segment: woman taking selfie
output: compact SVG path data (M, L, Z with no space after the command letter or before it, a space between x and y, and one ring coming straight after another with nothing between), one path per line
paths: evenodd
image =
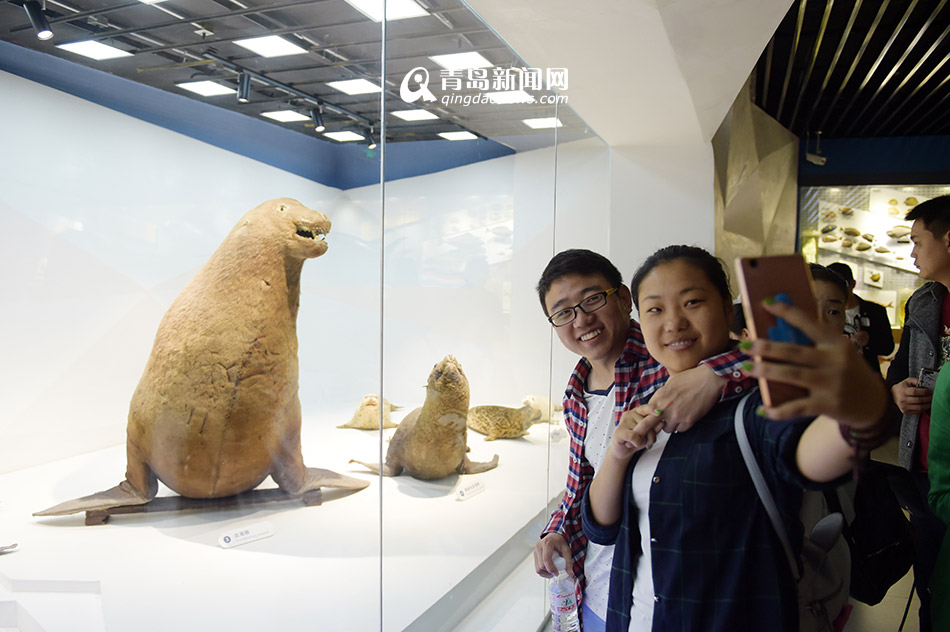
M733 420L740 399L721 402L687 432L663 433L662 410L644 416L628 410L617 427L602 466L583 500L583 527L591 541L616 545L610 582L607 629L619 632L665 630L705 632L745 630L798 631L797 593L789 563L758 496L739 450ZM763 341L749 342L748 354L766 358L751 371L754 375L803 386L809 395L773 408L764 407L756 388L745 405L742 420L793 547L804 539L799 515L802 489L838 485L851 470L857 438L866 446L885 434L891 397L881 377L873 373L841 331L796 308L775 303L766 309L799 329L815 343L810 347ZM700 247L672 246L653 253L636 273L630 285L648 351L674 375L728 349L732 307L727 277L719 261Z

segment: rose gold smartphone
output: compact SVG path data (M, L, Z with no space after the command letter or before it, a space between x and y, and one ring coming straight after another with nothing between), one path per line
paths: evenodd
M736 258L736 270L746 322L752 339L764 338L774 341L808 345L813 344L803 333L783 320L775 317L764 309L763 300L768 297L791 304L817 316L817 305L815 301L811 275L807 264L800 254ZM759 378L759 384L765 405L773 406L808 395L805 389L789 384Z

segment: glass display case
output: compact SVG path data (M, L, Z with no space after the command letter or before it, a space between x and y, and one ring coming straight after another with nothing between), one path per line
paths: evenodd
M16 605L0 612L0 628L44 631L262 629L385 630L536 630L546 615L544 584L534 573L530 552L566 480L568 441L557 408L575 359L555 342L534 288L550 256L569 246L609 251L608 148L565 103L566 76L557 90L532 88L533 103L464 103L464 97L482 93L485 74L429 69L433 103L405 101L399 87L415 80L405 45L412 21L360 22L360 36L348 50L364 78L385 86L384 96L357 96L336 103L370 123L363 142L308 153L293 124L312 134L319 121L244 125L231 110L191 109L182 96L146 93L131 81L102 77L112 102L96 101L0 70L4 127L0 205L7 345L0 383L0 546L18 545L0 558L0 600ZM126 428L130 405L168 309L252 207L274 198L292 198L330 218L326 253L303 263L295 328L301 452L306 466L327 469L368 484L358 491L326 488L312 507L295 500L113 515L105 525L87 526L84 514L33 518L32 513L122 482L127 467ZM467 377L470 406L537 407L542 418L521 436L494 440L468 429L468 459L498 464L484 473L431 480L377 474L359 463L385 463L396 428L340 428L365 411L365 396L384 398L397 425L426 403L429 373L445 356L454 356ZM448 35L493 53L490 72L531 69L458 1L440 0L427 6L455 24ZM221 43L217 70L231 82L256 71L251 104L281 100L258 79L278 74L229 53ZM476 133L470 149L428 137L424 122L407 122L393 112L424 110ZM206 288L196 295L242 330L250 317L235 298ZM78 65L37 45L22 58L56 65L58 75L80 72ZM185 125L164 123L163 114L180 107L197 114ZM170 71L151 60L128 63L127 71ZM126 91L141 110L117 106ZM158 497L176 494L159 482ZM278 486L268 477L257 489ZM449 110L443 97L460 98ZM543 121L537 130L523 120Z
M799 195L799 231L801 251L808 260L825 265L838 261L847 263L852 269L856 283L855 292L865 299L885 306L893 328L903 327L904 304L923 282L910 254L913 247L909 235L912 222L904 220L906 213L919 203L950 191L950 187L932 185L873 186L823 186L801 187Z

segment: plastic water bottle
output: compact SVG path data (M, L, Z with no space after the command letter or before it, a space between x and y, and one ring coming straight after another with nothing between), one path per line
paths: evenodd
M551 582L549 587L550 597L550 605L554 632L580 632L576 595L576 580L566 573L566 562L564 558L555 554L553 558L558 574Z

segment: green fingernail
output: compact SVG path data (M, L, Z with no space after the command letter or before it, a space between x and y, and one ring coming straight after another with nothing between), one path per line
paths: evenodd
M764 417L766 416L766 412L764 408L764 407L761 406L756 409L756 415L761 416L759 417Z
M749 362L743 362L741 365L742 370L745 372L749 372L753 371L755 367L753 363Z
M738 344L739 349L746 350L747 350L751 349L752 345L751 341L745 340L741 340Z
M775 303L775 299L772 297L767 297L763 299L763 303L766 305L772 305Z
M657 408L654 410L654 414L658 415L657 416L661 415L663 411L659 408Z

